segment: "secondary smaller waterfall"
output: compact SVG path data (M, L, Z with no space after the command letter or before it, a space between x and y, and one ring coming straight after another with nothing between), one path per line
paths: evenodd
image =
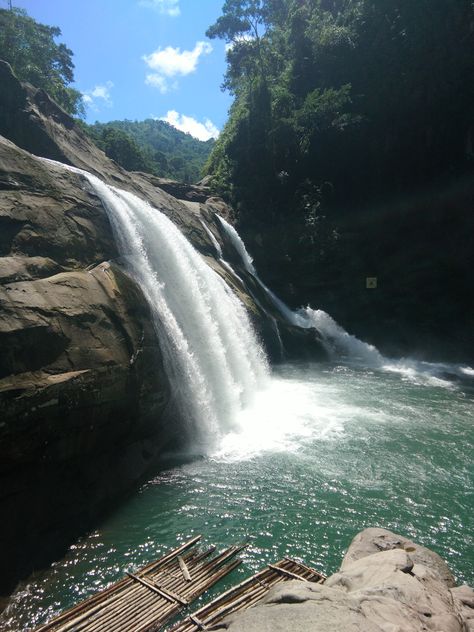
M315 327L322 336L323 342L329 357L333 359L340 358L351 361L356 361L365 366L374 368L380 367L384 364L385 360L378 350L372 345L360 340L346 331L328 314L322 310L314 310L309 307L299 310L300 317L305 320L308 326Z
M259 277L253 264L253 260L247 250L243 241L235 228L228 223L224 218L217 216L224 231L240 258L246 271L253 276L276 309L286 321L295 326L307 328L312 326L305 317L299 313L301 312L293 311L266 286Z
M382 366L384 359L375 347L364 342L349 334L325 312L321 310L314 310L308 307L293 311L266 286L258 276L254 266L253 261L237 231L221 217L218 216L222 227L229 240L240 257L246 271L254 277L266 294L276 309L287 322L294 326L307 329L313 327L321 334L326 351L331 359L342 358L360 361L371 366Z
M403 358L395 359L384 357L375 346L365 342L350 334L328 314L322 310L316 310L309 307L303 308L293 311L266 286L258 276L251 257L237 231L220 216L220 223L228 239L239 256L247 273L253 276L283 319L293 326L304 328L314 327L319 333L328 356L334 362L343 362L362 367L398 374L405 380L423 384L450 388L452 384L452 379L464 381L472 379L474 373L471 367L467 367L445 363L432 363Z

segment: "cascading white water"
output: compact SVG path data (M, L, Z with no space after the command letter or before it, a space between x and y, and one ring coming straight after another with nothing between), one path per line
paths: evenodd
M253 265L253 260L246 249L245 245L235 228L231 225L223 218L217 214L217 216L225 232L228 236L236 251L240 257L245 269L252 275L256 276L256 271Z
M211 269L173 223L163 214L133 194L107 185L96 177L84 171L61 165L84 176L92 186L107 210L121 253L125 258L129 272L137 279L151 307L163 352L166 368L181 415L194 433L193 440L194 448L202 450L232 427L239 412L249 404L258 388L265 382L268 372L265 355L256 338L245 309L239 300L220 277Z
M222 266L226 268L231 275L233 277L243 285L243 282L239 275L235 271L229 263L223 258L223 254L222 249L219 243L212 232L203 220L201 220L201 224L203 228L209 237L215 249L215 254L218 260Z
M328 314L322 310L314 310L308 307L300 310L299 315L305 319L308 325L317 329L321 335L325 348L328 353L330 358L342 358L351 361L356 361L366 366L374 368L383 366L385 360L378 350L374 346L360 340L346 331Z
M308 328L312 326L310 322L299 312L293 311L267 287L259 277L253 264L253 260L247 250L243 241L235 228L228 223L225 219L217 215L223 229L238 255L239 255L246 271L253 276L261 288L267 295L271 302L284 318L291 324L298 327Z
M197 451L207 450L214 439L219 440L230 428L242 426L242 420L252 414L249 404L268 376L268 367L264 352L258 344L244 307L222 279L208 266L171 221L158 211L134 195L107 185L94 176L77 168L55 163L87 178L102 200L108 212L122 254L126 256L130 272L137 278L150 304L162 345L166 368L172 384L181 415L195 432L193 443ZM283 318L293 326L317 329L331 360L398 374L406 381L451 388L453 378L463 380L474 377L473 368L441 363L431 363L408 359L396 360L384 357L375 347L349 334L325 312L308 307L293 311L270 290L258 277L251 257L236 230L218 215L222 227L248 274L252 275ZM237 280L243 281L223 258L221 247L207 226L203 223L221 262ZM276 335L279 328L275 320Z
M223 254L222 249L219 243L212 232L208 227L205 222L201 219L200 221L203 228L210 239L215 249L217 258L222 260Z
M284 319L293 326L304 328L314 327L319 333L326 351L331 360L337 362L343 361L363 367L399 374L403 379L421 384L433 385L450 388L452 384L452 378L464 379L474 377L474 370L470 367L462 366L445 363L434 363L419 361L411 359L393 359L385 357L379 352L375 346L365 342L350 334L342 327L328 314L322 310L315 310L309 307L303 308L293 311L263 283L256 272L251 255L247 251L244 243L235 229L222 218L218 216L222 227L230 242L240 257L246 271L252 275Z

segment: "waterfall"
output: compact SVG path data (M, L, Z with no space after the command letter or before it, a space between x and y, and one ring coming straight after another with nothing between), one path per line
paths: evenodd
M306 320L307 326L311 326L317 329L321 336L323 343L328 354L331 359L342 359L353 362L357 362L365 366L375 368L383 366L385 359L375 347L351 335L342 327L328 314L322 310L314 310L308 307L299 311L300 316Z
M251 402L256 391L265 383L268 371L266 358L253 330L244 306L221 278L207 264L174 224L162 213L133 194L108 185L85 171L63 165L62 166L84 176L101 200L108 214L120 252L126 262L129 273L137 280L151 308L154 324L159 338L165 365L180 416L187 424L195 446L200 443L203 449L232 427L239 412Z
M384 358L375 347L351 335L335 322L330 315L321 310L314 310L308 307L293 311L266 286L257 275L252 258L247 251L244 243L235 229L218 215L223 230L239 256L247 272L253 276L281 316L291 325L307 329L313 327L320 333L324 347L330 358L334 360L341 359L358 362L370 367L381 367L384 363Z
M256 271L253 265L253 260L246 249L245 245L235 228L220 216L216 215L220 223L240 258L245 268L251 275L256 276Z
M306 318L298 311L293 311L267 287L259 277L253 264L253 260L248 252L242 239L234 227L218 215L217 216L224 231L236 252L239 256L245 269L250 275L254 277L260 287L268 297L270 301L285 321L294 326L308 328L312 326Z

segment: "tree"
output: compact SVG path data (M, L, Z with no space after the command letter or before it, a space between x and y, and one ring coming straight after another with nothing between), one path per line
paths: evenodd
M216 38L224 39L227 43L234 43L247 37L258 40L265 25L268 15L265 7L266 3L261 0L226 0L222 9L223 15L219 17L215 24L209 27L205 35L211 39Z
M0 58L10 63L17 77L47 91L68 113L75 115L84 115L84 107L81 93L69 85L74 81L72 55L72 51L63 43L56 43L55 39L62 34L58 27L44 25L31 18L24 10L17 8L9 10L0 9Z
M222 9L223 14L206 32L207 37L223 39L229 45L227 52L228 69L223 86L233 92L239 89L242 78L249 78L256 74L260 74L260 81L265 83L266 69L268 62L264 36L268 28L277 21L284 21L286 3L285 0L226 0Z
M217 189L230 200L238 214L239 230L251 247L254 234L260 235L254 256L262 275L273 282L274 270L283 270L290 260L292 277L310 275L314 286L324 287L324 276L363 275L397 243L388 236L404 229L404 246L413 236L413 252L420 229L416 224L416 213L391 217L390 231L378 211L389 202L412 199L413 191L437 191L453 181L472 179L474 128L472 121L474 86L471 80L474 70L474 3L470 0L227 0L222 17L208 30L208 37L221 37L230 43L226 84L235 98L228 121L214 147L206 167ZM443 205L434 196L419 215L429 209L433 235L442 224ZM357 235L358 222L372 227L371 238ZM427 244L425 260L431 252Z
M145 171L161 177L173 179L189 183L195 182L202 177L202 169L215 142L213 139L203 142L173 127L169 123L159 120L148 119L143 121L111 121L106 124L97 122L93 125L82 124L85 131L92 139L105 153L127 169Z

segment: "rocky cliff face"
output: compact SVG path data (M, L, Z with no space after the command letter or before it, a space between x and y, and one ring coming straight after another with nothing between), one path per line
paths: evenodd
M160 347L142 291L121 266L109 219L100 201L82 176L36 157L41 156L85 169L108 183L131 191L165 213L181 230L213 268L226 279L245 304L269 349L279 354L274 322L241 280L232 277L216 256L216 244L203 226L203 220L225 249L214 215L215 211L228 217L231 211L204 186L188 187L143 174L126 172L94 146L70 117L42 91L17 81L8 65L0 61L0 233L0 508L6 519L0 522L0 566L8 571L0 576L0 592L10 589L14 581L61 553L64 547L137 482L157 461L163 452L184 442L183 432L173 410L172 394L162 366ZM317 353L320 349L316 334L307 331L302 344L282 322L283 337L296 352L299 343L306 350L310 338Z
M426 631L449 632L472 632L474 628L474 591L467 586L455 587L455 581L443 560L435 553L403 537L382 529L367 529L355 537L343 561L340 571L328 578L323 585L292 581L275 586L259 604L241 614L232 615L212 629L253 632L300 632L338 632L350 630L354 632L419 632Z
M161 364L159 347L142 292L113 261L118 256L107 217L97 198L84 190L77 175L46 165L4 139L0 138L0 455L0 504L5 517L0 526L1 567L11 572L2 574L2 587L6 589L14 579L54 556L69 539L92 524L92 520L142 475L162 449L176 438L176 432L166 432L154 421L165 413L169 399L169 387Z

